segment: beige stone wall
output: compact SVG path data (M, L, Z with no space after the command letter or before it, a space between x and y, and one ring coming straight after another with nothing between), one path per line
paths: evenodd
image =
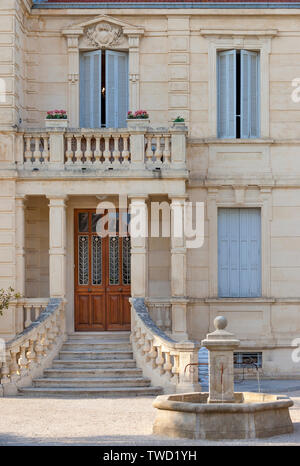
M25 226L25 264L26 268L25 272L26 280L26 297L38 298L39 297L49 297L49 211L47 199L44 197L30 197L26 203Z
M300 15L298 10L200 10L87 10L83 12L74 10L34 10L29 14L26 0L7 0L0 5L0 78L5 80L7 101L0 103L0 177L0 286L15 285L15 258L14 193L29 195L26 214L26 295L32 297L49 296L48 262L49 230L46 194L68 194L67 223L67 304L68 330L73 329L73 210L77 207L95 207L95 193L143 193L144 179L111 180L47 179L41 181L18 178L12 164L20 156L19 142L11 131L22 117L22 128L43 127L46 110L57 108L75 111L78 106L78 77L76 70L77 44L61 32L106 14L114 21L139 27L138 107L148 109L152 126L167 126L177 114L185 117L189 130L187 161L189 176L186 188L190 201L205 201L205 240L202 248L187 251L188 330L191 337L201 340L212 327L213 317L221 313L228 317L229 327L242 341L243 349L263 349L266 371L277 373L286 371L297 373L300 369L290 364L290 346L292 338L300 336L299 250L300 226L300 200L299 126L300 104L292 100L292 80L300 76L300 52L299 45ZM217 49L228 48L241 47L260 50L262 69L262 138L251 141L216 141L216 102L214 57ZM219 206L238 207L258 207L262 209L263 298L256 300L217 300L217 210ZM169 240L152 238L149 242L148 271L150 297L168 297L171 293L170 286L171 268ZM0 320L1 332L6 335L13 331L13 319ZM161 180L162 192L172 194L172 180ZM158 180L152 180L153 192L159 194Z

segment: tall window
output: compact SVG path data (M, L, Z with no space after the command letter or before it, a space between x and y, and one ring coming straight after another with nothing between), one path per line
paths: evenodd
M259 53L254 51L240 50L231 50L229 51L223 51L218 53L217 68L218 92L218 138L258 138L260 135L260 90Z
M218 212L218 279L219 297L257 297L261 296L261 213L260 209L252 208L220 208Z
M126 120L128 108L128 54L124 52L119 52L108 50L104 51L98 50L97 51L82 53L80 57L80 126L88 128L108 127L115 128L126 127Z

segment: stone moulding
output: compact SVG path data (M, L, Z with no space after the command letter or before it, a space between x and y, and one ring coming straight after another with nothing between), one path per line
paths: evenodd
M246 392L235 392L235 403L213 404L207 403L209 394L200 392L174 395L165 395L157 397L153 404L157 411L156 417L153 428L153 433L159 435L166 435L170 437L178 437L207 440L261 438L284 434L293 432L293 427L289 412L289 408L293 405L293 401L286 396Z

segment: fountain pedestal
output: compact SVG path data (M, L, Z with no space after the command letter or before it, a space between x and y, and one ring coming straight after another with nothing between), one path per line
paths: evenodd
M225 317L219 316L214 321L215 331L207 335L206 339L202 341L202 346L205 346L209 351L209 392L208 403L235 403L234 390L234 376L233 353L236 348L240 345L240 341L234 338L234 335L224 330L227 325L227 321Z
M234 392L233 351L241 344L233 335L226 331L227 320L219 315L214 322L216 331L210 333L201 343L209 349L209 393L196 392L158 396L153 404L157 410L152 433L172 437L183 437L193 439L210 439L214 440L225 439L244 439L266 437L293 432L293 426L288 409L293 405L293 401L286 396L261 393Z

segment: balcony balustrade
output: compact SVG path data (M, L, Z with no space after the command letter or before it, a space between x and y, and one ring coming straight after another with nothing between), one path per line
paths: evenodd
M24 155L19 157L18 168L25 170L39 169L56 170L109 170L113 169L124 170L186 170L186 127L181 128L165 128L155 129L151 128L135 129L66 129L48 129L44 130L32 129L21 132L21 149Z

